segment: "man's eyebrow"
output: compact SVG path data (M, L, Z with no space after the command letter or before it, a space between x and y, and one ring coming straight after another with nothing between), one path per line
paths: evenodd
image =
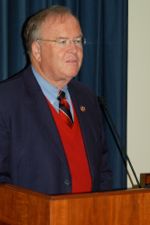
M70 38L62 36L60 36L55 39L70 39ZM74 37L73 36L73 40L75 38L82 38L84 36L82 34Z

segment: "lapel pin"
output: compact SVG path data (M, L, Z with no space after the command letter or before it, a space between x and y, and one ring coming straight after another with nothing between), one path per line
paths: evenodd
M85 112L86 111L86 107L84 106L80 106L80 108L81 112Z

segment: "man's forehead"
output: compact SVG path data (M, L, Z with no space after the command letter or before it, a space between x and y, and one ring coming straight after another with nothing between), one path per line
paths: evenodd
M68 22L68 21L74 24L78 24L80 26L79 22L73 15L69 14L64 14L60 15L53 15L47 16L47 17L43 23L43 25L46 24L44 25L53 26L54 28L54 24L57 25L63 25L63 24Z
M70 15L60 15L58 16L51 16L47 17L47 18L43 23L41 27L41 33L51 33L51 34L56 32L56 33L60 31L61 32L63 31L65 34L65 31L70 32L75 31L73 32L78 32L79 34L83 33L81 31L80 25L78 21L74 16Z

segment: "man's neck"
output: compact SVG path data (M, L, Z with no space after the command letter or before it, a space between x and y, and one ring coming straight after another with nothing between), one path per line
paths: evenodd
M62 89L68 84L71 79L69 81L64 79L55 81L56 80L51 79L50 75L45 74L43 70L41 69L40 65L36 62L34 61L36 60L32 60L31 64L37 73L44 78L48 82L55 87L61 90Z

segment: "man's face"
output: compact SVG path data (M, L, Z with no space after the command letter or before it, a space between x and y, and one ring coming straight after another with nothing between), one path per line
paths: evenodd
M40 33L40 37L42 40L38 42L40 49L40 53L39 62L40 68L43 72L45 77L53 84L57 86L58 85L62 83L67 84L73 77L77 75L81 65L83 56L83 52L82 45L78 44L77 45L70 41L67 45L63 46L56 42L42 41L43 40L67 40L65 39L74 40L80 40L82 34L80 26L77 20L71 15L67 15L62 18L57 18L56 20L49 18L42 24L42 28Z

